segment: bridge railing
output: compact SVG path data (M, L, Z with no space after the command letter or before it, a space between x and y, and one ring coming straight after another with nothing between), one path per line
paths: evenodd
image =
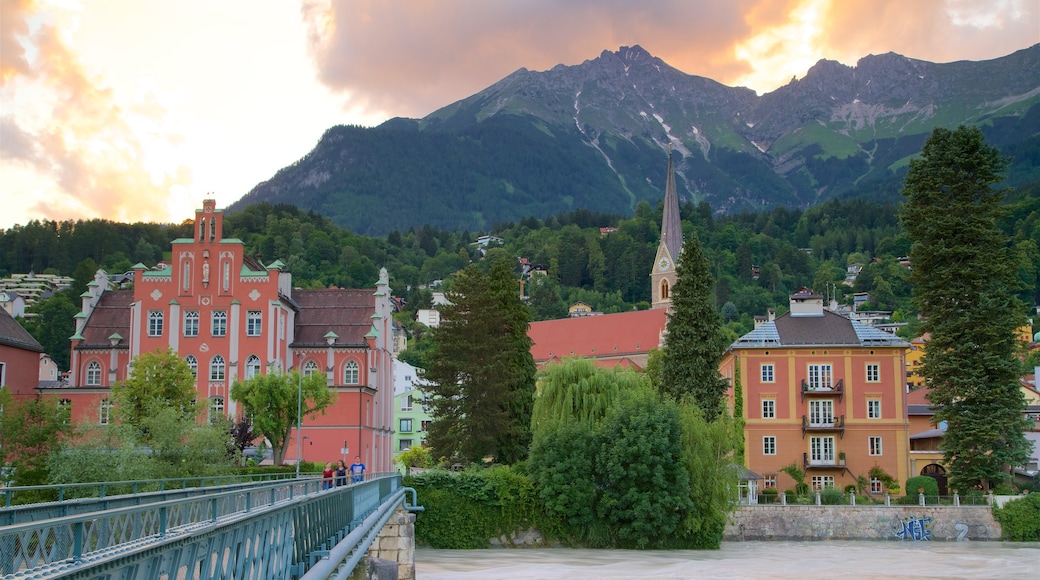
M157 576L214 578L241 577L299 577L315 557L331 548L400 489L400 474L375 475L365 482L322 492L319 478L286 481L244 490L229 491L196 498L160 502L148 505L113 509L103 512L0 527L0 575L23 577L91 578L102 569L113 577L121 577L113 571L151 570Z

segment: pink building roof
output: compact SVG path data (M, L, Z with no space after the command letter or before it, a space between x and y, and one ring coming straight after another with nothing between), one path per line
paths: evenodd
M619 359L645 355L652 349L661 346L667 322L667 312L664 308L587 317L571 318L535 322L530 325L529 335L533 341L532 354L536 364L569 357L604 358Z

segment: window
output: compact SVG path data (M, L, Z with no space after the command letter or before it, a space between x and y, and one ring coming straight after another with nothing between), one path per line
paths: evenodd
M316 362L311 359L304 364L303 369L303 373L306 378L314 374L318 373L318 366Z
M874 494L882 493L883 491L882 481L878 478L870 478L870 492Z
M400 427L399 431L405 433L412 432L412 419L400 419Z
M763 436L763 455L776 455L776 436Z
M226 373L225 374L226 368L224 357L217 355L212 358L210 366L210 381L221 381L225 379Z
M834 476L812 476L811 483L812 481L812 489L818 491L835 487L835 480Z
M224 410L225 402L223 397L216 396L210 398L209 417L209 422L212 423L218 418L224 414Z
M871 363L866 365L866 382L880 382L880 370L879 365L875 363Z
M399 443L399 451L405 451L409 449L413 444L413 440L409 438L410 439L401 439Z
M252 310L247 312L247 321L246 332L247 336L260 336L262 328L262 315L261 311L254 311Z
M261 367L261 361L256 355L252 355L247 358L245 369L245 379L247 380L260 375Z
M828 436L824 437L810 437L810 462L814 464L825 465L835 465L835 460L834 451L835 441L833 436Z
M809 424L813 426L832 426L834 423L834 408L833 401L827 400L810 400L809 405Z
M344 367L344 384L353 385L359 384L359 368L356 361L348 361Z
M871 436L868 440L868 447L870 456L882 456L882 437L878 436Z
M881 418L881 401L877 399L868 399L867 402L867 417L870 419L877 419Z
M148 336L155 337L162 336L163 330L164 316L162 311L150 311L148 319Z
M402 398L402 402L401 411L411 411L413 407L413 400L411 395L408 395Z
M110 410L112 405L108 399L102 399L99 406L99 425L108 425L110 417Z
M193 355L189 354L185 359L191 371L193 377L197 377L198 366L198 362L197 358Z
M769 399L763 399L762 402L762 419L771 419L775 418L775 400Z
M93 361L87 364L85 386L101 386L101 366L97 361Z
M811 390L830 390L832 387L832 366L829 364L810 364L808 367L808 388Z
M771 383L775 382L774 375L774 364L761 364L761 382L766 383Z
M764 481L763 488L776 489L777 487L777 478L776 474L768 474L764 476Z
M6 384L6 363L0 361L0 387L5 386Z
M211 334L215 337L221 337L226 335L227 329L227 311L215 311L212 313L211 326Z
M428 431L428 428L431 422L430 420L425 420L421 421L421 431L424 432Z
M199 311L186 311L184 314L184 336L189 337L199 336Z

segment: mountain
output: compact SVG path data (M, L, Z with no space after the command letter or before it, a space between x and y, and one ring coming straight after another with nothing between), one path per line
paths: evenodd
M909 157L917 154L933 128L972 124L982 126L990 143L1012 157L1007 180L1012 185L1040 181L1040 44L998 59L937 64L890 53L864 57L853 67L822 59L803 77L764 95L681 72L638 46L625 47L573 66L560 65L543 72L520 69L482 91L418 119L394 118L374 128L339 126L329 128L311 152L252 189L228 211L258 202L287 203L318 212L359 234L378 235L428 224L439 228L487 231L494 223L581 209L630 215L641 200L656 205L663 196L667 151L674 151L680 199L690 202L707 202L716 213L758 210L776 206L807 207L833 197L896 199Z

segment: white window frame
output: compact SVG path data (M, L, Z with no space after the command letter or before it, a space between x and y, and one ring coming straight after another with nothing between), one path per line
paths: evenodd
M304 377L308 377L319 372L318 364L313 360L309 360L304 363L303 368L303 373Z
M775 383L775 368L774 364L770 363L763 363L760 368L760 377L762 383Z
M818 465L836 465L835 454L835 440L834 436L812 436L810 439L810 463Z
M867 419L878 419L882 418L881 407L881 399L867 399Z
M227 335L227 311L221 310L213 311L211 317L211 335L214 337L222 337Z
M809 425L815 427L832 427L834 424L834 402L831 400L817 399L809 401Z
M770 489L777 489L777 474L769 474L764 476L763 488Z
M258 356L254 355L250 355L247 359L245 366L245 379L247 380L252 378L261 374L262 366L261 362Z
M814 475L811 479L812 490L821 491L828 488L835 488L835 477L832 475Z
M184 336L189 337L195 337L199 335L199 326L200 316L198 311L184 311Z
M865 374L866 378L866 382L871 383L880 383L880 365L877 363L867 363L866 366L866 370Z
M829 390L833 388L833 366L828 363L815 363L808 365L807 379L807 383L809 391L816 390Z
M402 398L401 411L413 411L413 400L411 394L403 396Z
M869 436L868 439L868 456L883 456L883 442L881 436Z
M776 403L775 399L764 399L761 401L762 405L762 419L772 419L776 418Z
M164 312L156 310L150 310L148 317L148 337L160 337L163 335L164 325Z
M185 360L190 369L193 376L197 378L198 370L198 359L194 355L190 354L185 357Z
M99 405L99 425L108 425L110 421L110 411L112 407L112 403L107 399L102 399Z
M777 455L776 436L771 436L767 435L762 437L763 451L763 455L768 456L773 456Z
M247 310L246 335L252 337L261 336L262 332L262 312L258 310Z
M96 361L92 361L86 366L85 381L85 386L101 386L102 382L102 369L100 364Z
M211 381L223 381L226 377L226 363L224 358L220 354L213 356L210 362L209 379Z
M355 385L360 384L360 369L358 363L353 360L345 362L343 375L344 379L344 384L349 385Z
M225 403L224 397L220 396L214 396L210 397L209 414L209 423L213 423L217 417L224 415Z
M878 494L884 492L882 483L880 479L875 477L870 479L870 492L874 494Z

